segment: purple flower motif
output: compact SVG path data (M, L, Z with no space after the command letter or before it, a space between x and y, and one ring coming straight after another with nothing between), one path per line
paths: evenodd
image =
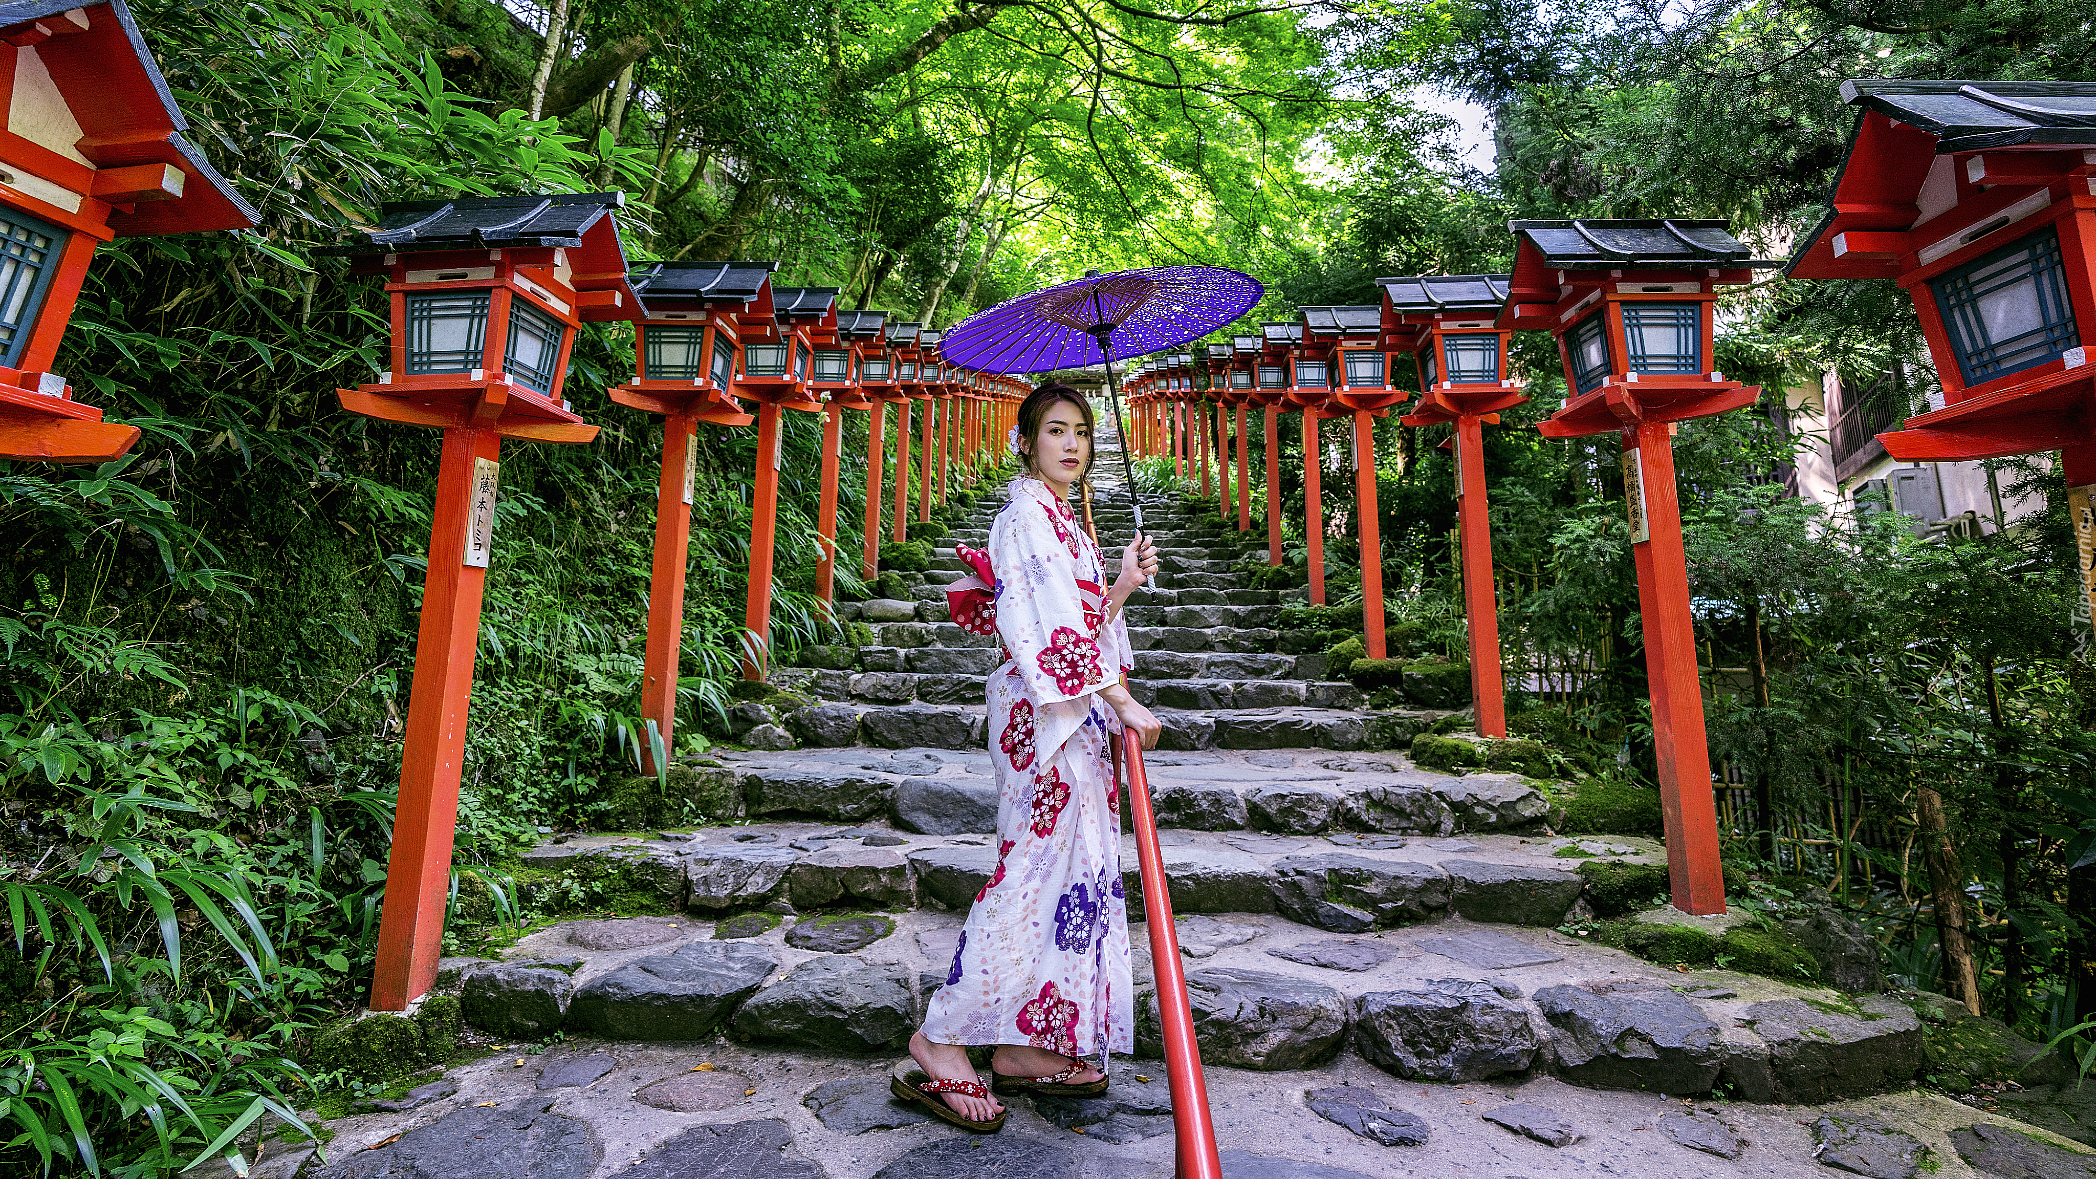
M1059 900L1055 914L1055 941L1058 948L1068 952L1082 953L1090 947L1099 906L1091 897L1090 891L1083 882L1075 883Z
M966 932L964 929L960 935L955 956L948 976L945 985L950 986L957 985L962 976L962 958L966 944Z
M1115 877L1111 886L1111 894L1114 899L1119 900L1125 900L1125 892L1123 882L1119 877Z

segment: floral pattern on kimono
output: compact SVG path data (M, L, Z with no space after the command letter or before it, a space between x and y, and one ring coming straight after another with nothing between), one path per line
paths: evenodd
M1119 802L1109 753L1121 724L1098 694L1132 669L1132 653L1123 619L1104 624L1106 563L1066 503L1041 481L1023 477L1010 484L1008 501L991 528L987 561L970 561L977 571L968 589L972 619L994 620L1004 662L988 677L989 750L1000 790L997 866L970 910L946 984L932 998L922 1031L938 1043L1033 1045L1084 1058L1133 1050L1133 1011L1125 895L1121 883Z

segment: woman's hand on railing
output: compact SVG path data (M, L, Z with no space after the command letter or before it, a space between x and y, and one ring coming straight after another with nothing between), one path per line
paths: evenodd
M1101 691L1101 695L1113 709L1124 727L1138 734L1143 749L1155 749L1162 730L1161 722L1149 710L1134 699L1124 684L1116 684Z

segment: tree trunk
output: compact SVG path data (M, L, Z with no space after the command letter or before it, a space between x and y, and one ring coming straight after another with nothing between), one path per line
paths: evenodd
M980 279L1010 228L1013 218L1009 211L993 223L987 234L985 242L971 270L963 291L959 298L960 305L964 308L973 307Z
M992 179L997 170L994 155L992 160L976 193L959 221L950 258L941 262L938 275L920 304L917 319L928 327L948 285L958 271L967 244L974 230L977 219L992 189Z
M2014 919L2021 902L2021 828L2017 818L2018 786L2012 766L2014 739L2005 723L1995 666L1991 657L1982 657L1980 663L1985 674L1989 712L1996 736L1994 782L1996 800L2002 811L1997 853L2001 862L2003 982L2004 988L1999 1019L2013 1027L2019 1017L2026 970L2025 948Z
M1954 841L1948 829L1940 794L1930 787L1917 787L1917 820L1921 830L1923 854L1931 880L1932 898L1943 954L1945 979L1955 998L1961 999L1974 1017L1983 1014L1975 967L1968 939L1962 883Z
M542 117L547 88L563 42L567 24L569 0L553 0L548 12L548 23L531 82L527 105L527 118L536 121Z
M1776 829L1771 775L1768 762L1771 751L1766 725L1770 699L1761 617L1759 595L1754 593L1747 600L1747 621L1751 638L1750 667L1753 694L1758 708L1763 711L1764 740L1753 783L1753 796L1756 813L1758 839L1764 858L1772 864L1777 861Z
M900 255L884 251L885 255L874 269L868 283L867 291L861 302L861 307L872 307L878 302L879 292Z
M682 130L680 113L673 108L664 113L660 142L654 172L650 180L643 203L655 208L668 164L675 152L676 141Z
M617 79L611 92L608 111L601 126L610 130L610 145L615 147L620 140L627 108L634 88L635 65L629 62ZM613 182L614 168L609 155L600 159L594 182L601 189L608 189Z

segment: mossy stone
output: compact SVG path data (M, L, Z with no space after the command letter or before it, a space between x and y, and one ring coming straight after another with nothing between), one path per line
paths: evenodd
M428 997L412 1018L421 1035L423 1058L433 1064L446 1063L457 1050L457 1039L462 1021L461 1001L458 996L445 994Z
M1459 738L1423 733L1414 737L1409 752L1412 762L1422 767L1450 772L1463 767L1480 767L1485 763L1482 751L1472 742Z
M1485 766L1494 771L1515 773L1530 778L1548 778L1556 776L1549 748L1539 742L1527 739L1516 738L1487 742L1485 749Z
M1386 646L1394 658L1416 657L1424 653L1424 645L1428 636L1426 624L1414 621L1403 621L1388 625L1385 632Z
M911 596L909 583L894 569L890 568L880 572L874 582L869 585L874 598L895 600L908 600Z
M855 650L876 645L875 635L871 627L865 623L856 620L845 623L842 627L844 642Z
M812 645L801 649L797 654L796 665L800 667L828 670L849 670L853 665L857 653L852 647L841 645Z
M881 548L880 565L888 571L920 572L929 568L934 556L934 547L929 541L913 539L900 542L892 542ZM906 593L898 596L907 597Z
M730 684L729 695L734 700L751 700L762 701L778 693L779 689L774 685L763 681L739 679Z
M1614 917L1637 910L1655 898L1667 896L1669 886L1669 871L1665 865L1599 861L1590 861L1579 864L1577 871L1586 884L1585 894L1591 907L1601 916Z
M1434 659L1422 659L1405 663L1403 682L1405 694L1416 705L1427 708L1459 708L1469 703L1471 695L1470 668L1468 664Z
M1345 670L1350 669L1353 663L1366 658L1366 649L1362 637L1355 635L1349 635L1329 646L1326 651L1327 664L1328 668Z
M1366 691L1387 687L1402 687L1406 667L1402 660L1358 658L1347 665L1347 677L1358 687Z
M400 1015L381 1013L339 1023L323 1031L315 1040L313 1055L320 1071L339 1071L367 1083L385 1081L407 1074L422 1066L424 1059L422 1032L413 1021Z
M1564 804L1565 816L1558 828L1561 834L1639 835L1657 837L1663 835L1663 820L1658 792L1621 779L1593 778L1580 783L1575 794Z
M758 937L777 927L782 919L781 915L763 911L750 911L723 918L717 921L713 938L718 940Z
M926 521L913 521L906 526L907 541L930 544L946 535L947 527L942 520L928 520ZM927 565L914 567L920 570Z
M1662 965L1708 966L1714 961L1719 951L1719 941L1703 930L1669 923L1646 923L1624 922L1619 937L1622 948L1643 959Z
M1744 972L1792 981L1813 981L1819 977L1818 963L1806 950L1787 935L1760 929L1735 928L1726 932L1718 946L1718 954L1728 958L1728 968Z

